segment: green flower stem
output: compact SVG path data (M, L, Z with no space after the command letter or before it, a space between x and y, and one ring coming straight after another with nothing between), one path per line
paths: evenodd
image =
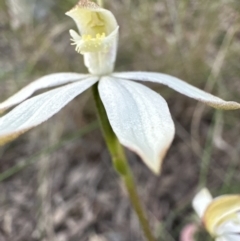
M148 241L155 241L155 239L151 232L146 216L139 199L131 170L127 160L125 156L123 148L119 142L115 134L112 129L110 124L104 107L99 95L98 88L98 82L92 88L98 114L99 122L100 120L101 127L106 143L112 159L113 165L116 171L120 176L127 190L130 200L135 211L137 215L143 231Z

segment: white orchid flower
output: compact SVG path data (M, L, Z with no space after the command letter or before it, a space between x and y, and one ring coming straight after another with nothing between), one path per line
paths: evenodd
M213 199L208 189L204 188L197 194L193 200L193 207L198 215L202 220L205 227L210 234L210 235L214 237L216 241L240 241L240 195L223 195Z
M206 103L211 106L222 109L236 109L240 108L240 104L235 102L228 102L205 92L179 79L166 74L146 72L131 72L113 73L117 49L118 35L118 26L114 15L109 11L100 7L96 3L85 0L81 0L73 9L66 13L69 16L76 22L79 33L70 29L70 34L74 45L76 45L76 51L83 55L85 64L89 71L89 74L68 73L56 73L45 76L33 82L8 99L4 102L0 104L0 113L18 104L18 106L4 116L0 118L0 144L3 144L17 137L21 134L45 121L62 109L67 104L78 95L98 82L98 90L112 128L119 140L121 144L137 153L151 170L155 173L159 173L162 161L173 139L175 130L173 122L166 101L157 93L141 84L137 83L131 80L141 81L150 81L166 85L175 90L187 96ZM27 100L35 91L45 88L61 86L59 85L64 85L31 98Z

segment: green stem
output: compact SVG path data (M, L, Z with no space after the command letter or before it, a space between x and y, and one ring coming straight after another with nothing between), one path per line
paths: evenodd
M95 84L92 88L98 114L98 116L101 126L104 137L111 156L114 167L117 172L120 176L122 180L126 187L130 200L135 211L137 215L143 231L148 241L155 241L155 239L151 232L145 213L140 202L139 197L137 193L135 184L133 176L129 165L125 155L124 151L110 125L105 109L99 95L98 88L98 84Z

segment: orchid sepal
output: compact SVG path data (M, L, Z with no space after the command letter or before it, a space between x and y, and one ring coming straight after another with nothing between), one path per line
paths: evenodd
M102 77L99 84L99 93L102 101L107 113L108 118L113 130L118 138L121 144L138 154L151 171L156 174L159 174L161 170L163 158L164 158L174 138L175 130L174 124L166 102L160 95L148 88L138 83L132 81L116 79L112 77Z
M184 95L197 100L217 109L228 110L233 110L240 109L240 103L232 101L226 101L218 97L204 91L180 79L170 75L161 73L151 72L136 71L132 71L130 72L125 72L113 73L112 76L119 78L125 79L129 79L139 81L144 81L157 83L165 85Z

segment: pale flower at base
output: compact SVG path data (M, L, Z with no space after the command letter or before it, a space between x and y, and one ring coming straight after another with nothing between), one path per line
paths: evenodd
M131 80L141 81L149 81L166 85L175 90L183 94L219 109L240 109L240 104L235 102L226 101L205 92L179 79L166 74L146 72L131 72L113 73L116 56L118 39L118 26L114 15L109 11L100 7L96 3L85 0L81 0L73 9L66 13L69 16L76 22L79 33L70 29L72 44L76 46L76 51L83 55L84 59L84 63L90 74L66 73L56 73L45 76L33 82L24 88L4 102L0 104L0 113L15 105L20 104L0 119L0 145L12 140L28 130L40 124L48 119L56 113L78 95L98 82L98 86L99 94L105 108L110 124L120 143L138 154L149 168L157 175L160 171L162 161L173 140L175 131L174 125L166 101L157 93L141 84L137 83ZM40 89L59 86L64 85L31 98L27 100L34 92Z
M201 219L205 227L211 236L217 241L240 241L240 195L223 195L213 199L208 189L204 188L197 194L193 200L192 204L194 209L198 215Z

